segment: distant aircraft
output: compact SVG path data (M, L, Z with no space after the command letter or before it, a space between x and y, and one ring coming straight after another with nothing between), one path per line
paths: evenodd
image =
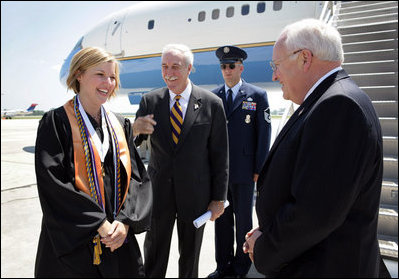
M22 109L10 110L2 110L1 113L2 118L10 119L15 116L23 116L27 115L32 114L38 104L34 103L32 103L26 110Z
M103 48L117 57L121 64L121 89L117 98L111 99L110 104L115 111L124 112L132 112L133 106L139 104L142 94L157 88L165 86L161 74L161 52L164 45L171 43L180 43L185 44L191 48L194 54L194 64L195 72L191 73L190 78L195 84L208 89L212 89L224 83L219 66L219 62L214 52L217 48L224 45L234 45L243 48L248 54L248 59L244 61L245 69L242 76L244 80L261 87L265 88L271 85L272 71L269 65L272 55L272 49L278 35L286 25L304 18L321 18L328 6L328 1L200 1L196 2L186 1L171 2L165 1L160 2L146 1L138 3L106 17L80 39L64 62L60 72L60 80L64 84L67 77L70 63L73 55L83 48L90 46L97 46Z

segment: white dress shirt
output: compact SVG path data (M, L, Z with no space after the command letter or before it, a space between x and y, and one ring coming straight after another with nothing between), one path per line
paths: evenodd
M304 101L308 98L317 86L329 76L334 73L340 70L342 70L342 67L340 66L336 68L335 68L327 73L316 82L310 89L305 96Z
M232 90L232 97L233 103L235 99L241 86L242 86L242 81L240 78L240 80L234 87L230 88L225 84L225 88L226 100L227 102L228 94L227 92L229 88L230 89Z

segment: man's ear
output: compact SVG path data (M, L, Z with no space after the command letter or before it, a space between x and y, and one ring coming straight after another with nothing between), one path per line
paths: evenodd
M313 61L313 55L311 51L306 49L305 49L301 52L300 57L300 58L303 64L303 67L305 71L308 71Z

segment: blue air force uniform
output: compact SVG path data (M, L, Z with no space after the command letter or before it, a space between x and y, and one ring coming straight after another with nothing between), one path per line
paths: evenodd
M228 123L230 169L229 178L229 183L244 183L253 182L253 177L254 173L259 174L262 169L264 163L270 146L271 126L271 121L270 110L266 93L263 89L242 81L241 86L239 87L233 102L233 111L227 111L227 101L226 84L213 90L223 101L224 106Z
M217 94L223 101L228 125L229 147L229 181L228 198L230 205L221 217L215 221L215 250L218 275L246 275L251 265L250 257L243 253L242 249L246 233L252 229L252 214L254 185L253 176L261 172L269 150L271 133L271 117L266 91L241 80L231 89L233 93L233 104L230 110L228 104L228 88L226 84L211 91ZM216 53L222 64L232 64L241 61L247 57L246 53L242 49L231 46L226 46L218 49ZM236 236L236 251L234 254L234 236ZM234 223L237 231L234 232ZM209 277L219 277L210 275Z

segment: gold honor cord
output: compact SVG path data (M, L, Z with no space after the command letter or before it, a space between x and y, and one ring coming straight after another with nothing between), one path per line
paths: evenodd
M89 150L90 148L87 136L82 117L79 110L77 96L74 96L74 107L83 144L86 162L86 167L88 175L91 196L104 210L104 206L102 204L102 198L98 198L99 194L101 195L100 191L97 192L96 186L94 180L94 176L90 154ZM100 237L98 233L93 239L94 248L93 263L95 265L100 265L101 261L100 255L102 254Z

